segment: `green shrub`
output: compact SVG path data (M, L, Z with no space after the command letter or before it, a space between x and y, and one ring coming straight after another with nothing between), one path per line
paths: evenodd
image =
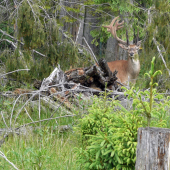
M142 126L143 117L128 111L122 107L122 109L118 110L113 110L114 107L120 105L118 101L111 100L106 102L105 99L95 97L93 105L89 109L89 115L86 115L80 122L80 127L83 138L86 142L84 143L89 146L85 146L79 150L77 150L79 157L78 162L82 164L85 169L111 169L115 167L116 169L127 168L131 169L134 167L136 158L137 133L137 129Z
M88 134L91 135L96 135L98 130L104 131L107 125L107 120L110 120L110 122L113 122L114 117L112 116L113 110L114 105L115 107L115 101L107 101L106 98L107 97L105 93L105 97L103 98L104 97L97 98L99 97L95 96L94 95L93 104L89 107L88 112L93 114L91 114L86 115L83 119L80 120L81 132L83 135L84 136Z

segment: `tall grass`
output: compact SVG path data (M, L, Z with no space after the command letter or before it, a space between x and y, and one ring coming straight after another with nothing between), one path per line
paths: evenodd
M9 161L13 163L18 169L27 170L77 170L81 169L76 162L77 159L74 150L75 147L80 147L81 142L72 129L66 132L60 133L58 128L55 127L63 125L69 125L72 127L76 122L80 112L83 113L84 111L84 103L80 110L75 107L75 110L68 111L65 107L61 107L56 110L49 107L42 102L40 102L41 110L39 110L39 105L35 104L33 107L31 103L28 103L18 116L17 114L24 104L26 102L23 100L19 100L14 109L12 118L13 128L20 127L25 124L32 122L29 117L29 115L34 121L50 118L53 114L53 117L58 117L62 116L62 118L41 122L42 123L31 124L31 127L37 127L32 131L27 131L26 135L9 134L5 141L1 146L0 151L2 151ZM10 98L4 98L0 100L0 113L1 111L0 120L0 128L6 128L10 127L10 122L11 112L13 108L15 99ZM7 170L14 169L14 167L2 157L0 155L0 169ZM63 116L71 113L78 116L70 117L65 117ZM30 115L26 114L26 113L27 111ZM41 114L39 119L39 113ZM17 117L16 122L14 121ZM2 133L1 138L2 140Z
M41 129L33 133L26 136L19 136L15 135L13 136L9 136L7 140L6 139L5 144L2 145L1 150L6 156L18 169L29 170L34 170L32 169L39 170L79 170L80 168L76 163L76 155L74 151L74 146L79 147L79 143L77 139L72 135L72 131L64 134L59 134L59 133L52 130L46 129ZM2 158L0 158L0 169L8 170L13 168L12 167L12 166L6 162L6 160Z

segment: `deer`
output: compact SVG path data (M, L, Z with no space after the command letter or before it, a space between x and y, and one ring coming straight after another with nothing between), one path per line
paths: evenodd
M109 68L111 72L118 71L117 76L118 80L117 80L120 84L127 85L129 81L130 82L135 85L137 77L140 71L140 67L139 56L138 52L140 48L141 44L141 41L138 41L138 36L137 34L136 42L133 44L129 44L127 29L126 31L126 35L127 41L125 41L121 39L117 36L116 31L122 28L125 21L119 22L118 18L120 17L118 16L114 18L110 24L111 25L103 26L103 27L107 28L107 31L111 33L113 36L119 43L118 45L123 49L127 50L128 54L128 59L126 60L119 60L115 61L107 62Z

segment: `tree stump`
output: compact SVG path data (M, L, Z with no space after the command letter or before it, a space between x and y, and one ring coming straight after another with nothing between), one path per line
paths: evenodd
M170 168L170 129L156 128L150 128L146 127L148 128L139 128L138 131L138 137L137 152L137 156L135 170L169 170Z

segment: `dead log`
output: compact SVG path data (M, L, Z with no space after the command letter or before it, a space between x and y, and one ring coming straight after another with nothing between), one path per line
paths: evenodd
M34 83L34 87L40 89L42 92L43 90L45 91L49 89L49 87L50 87L57 84L63 84L68 83L68 84L73 82L75 83L79 83L84 86L99 90L100 91L104 91L107 84L108 89L117 89L118 87L116 73L117 75L117 71L116 71L113 73L111 72L105 59L100 59L97 66L96 64L95 64L89 67L81 68L77 68L69 70L64 73L61 69L56 67L49 77L45 79L41 82L36 80ZM62 86L62 89L67 88L69 88L70 90L71 87Z
M54 84L61 84L61 87L64 87L62 86L67 80L67 79L64 73L60 68L60 67L59 65L57 69L57 66L50 75L49 77L45 78L44 79L42 82L40 89L41 91L45 91L50 88L48 87Z
M146 127L148 128L139 128L138 131L138 135L137 152L137 156L135 170L169 170L170 168L170 129L156 128L152 127L150 128Z
M80 83L82 85L87 87L91 87L96 89L97 88L101 90L104 90L107 83L107 88L108 86L111 90L113 85L115 90L118 87L116 82L117 78L116 76L117 72L116 71L113 73L111 72L107 64L106 60L103 59L99 60L99 61L99 66L97 65L96 64L90 67L84 68L78 68L67 71L65 73L66 76L68 81L72 81L76 83Z

